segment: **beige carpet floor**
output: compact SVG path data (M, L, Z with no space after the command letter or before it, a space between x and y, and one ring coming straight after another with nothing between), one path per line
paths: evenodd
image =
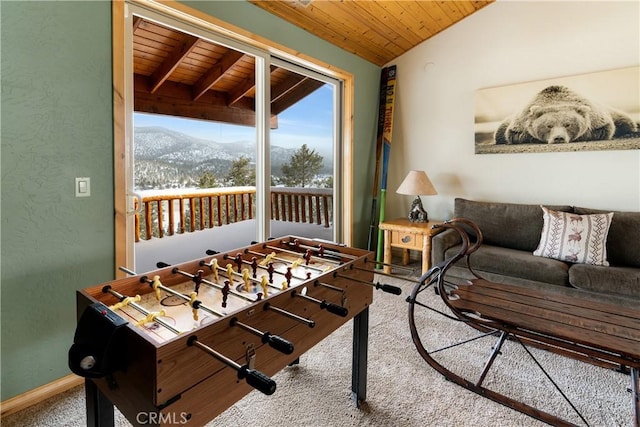
M540 426L540 422L468 391L446 380L421 358L414 347L409 331L406 299L413 286L410 282L380 277L380 281L401 285L404 295L396 296L376 291L370 313L368 381L367 402L358 410L350 398L352 321L346 324L301 357L299 365L286 368L274 376L278 389L271 397L254 391L212 421L207 426L231 427L248 426L254 427L397 426ZM593 426L633 426L631 396L627 389L630 384L628 376L557 356L543 351L532 350ZM537 402L547 411L560 414L577 424L582 424L567 405L555 397L556 393L536 367L528 361L528 357L516 343L507 342L484 384L498 391L507 391L530 402ZM85 404L83 388L78 387L42 403L2 419L2 427L35 426L85 426ZM470 328L427 310L419 310L419 320L425 341L432 343L435 349L475 334ZM456 372L472 375L479 373L494 340L489 338L437 353L443 364ZM431 292L425 292L430 304L441 307L441 300ZM129 422L116 410L116 426L130 426Z

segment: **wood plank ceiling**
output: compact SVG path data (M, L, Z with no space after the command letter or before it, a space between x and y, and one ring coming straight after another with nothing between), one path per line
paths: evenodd
M443 0L401 1L333 0L248 0L253 4L345 50L355 54L379 66L386 64L417 45L495 1L465 1Z
M134 17L133 30L134 110L138 112L176 116L251 126L255 125L255 62L254 57L140 17ZM271 127L277 127L277 115L323 85L323 83L282 68L272 66L270 75L271 91Z
M133 18L134 111L254 126L255 122L255 66L254 57L140 17ZM328 1L324 0L262 1L248 0L252 3L290 22L343 49L353 53L377 65L384 65L418 44L494 1ZM277 127L277 115L321 87L323 83L283 68L271 66L271 127Z

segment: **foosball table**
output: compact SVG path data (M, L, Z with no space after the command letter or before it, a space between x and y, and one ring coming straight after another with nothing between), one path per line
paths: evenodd
M204 425L254 389L269 395L276 391L276 382L270 377L290 364L297 363L299 357L350 319L354 319L352 393L356 404L365 400L368 329L368 308L373 299L373 288L400 295L400 288L374 282L374 260L371 252L341 245L293 236L287 236L223 253L208 251L203 258L175 265L159 262L157 270L141 274L122 268L130 276L77 291L78 324L69 357L71 371L86 378L87 420L89 426L112 426L114 404L133 425Z

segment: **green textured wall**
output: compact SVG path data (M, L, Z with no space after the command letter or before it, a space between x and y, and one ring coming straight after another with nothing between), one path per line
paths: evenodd
M69 374L66 357L75 327L75 290L110 280L114 270L113 215L113 162L111 44L111 3L106 1L66 2L0 2L1 24L1 248L1 401ZM373 159L373 139L379 67L340 50L244 2L212 2L188 2L192 7L351 72L356 76L355 149L359 159ZM354 166L356 245L365 245L369 217L371 162L360 162ZM91 198L76 198L74 194L75 177L91 177Z
M114 261L113 228L113 147L112 124L110 2L2 2L1 44L2 178L2 257L1 290L2 400L69 374L65 354L72 340L75 320L75 289L112 278ZM92 196L87 198L75 198L75 177L90 177Z

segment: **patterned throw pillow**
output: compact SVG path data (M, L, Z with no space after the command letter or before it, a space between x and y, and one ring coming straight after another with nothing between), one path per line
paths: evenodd
M568 262L607 266L606 241L614 212L603 214L579 215L571 213L555 211L541 206L543 213L543 219L544 223L538 248L532 254Z

